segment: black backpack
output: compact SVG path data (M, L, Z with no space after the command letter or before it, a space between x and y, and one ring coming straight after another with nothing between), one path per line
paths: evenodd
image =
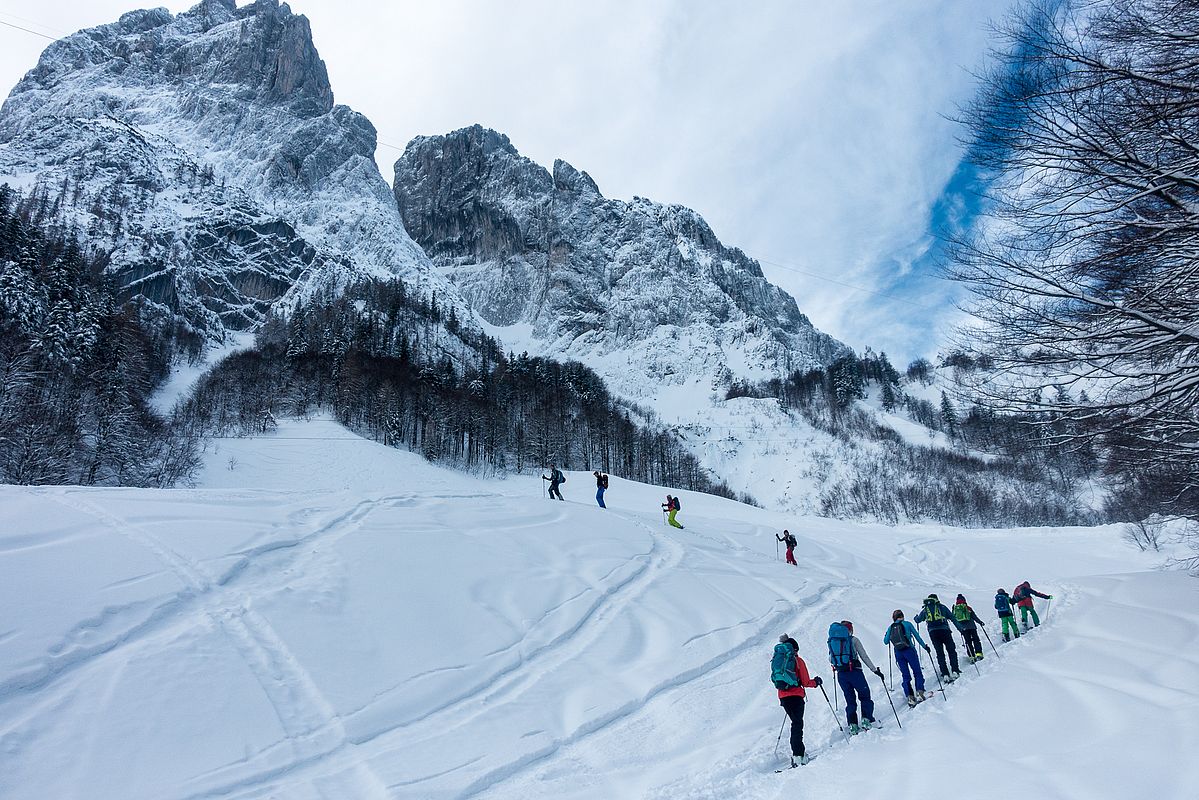
M602 488L607 489L609 485L609 476L605 474L600 477Z
M797 546L797 542L796 538L792 535L788 533L785 537L785 543L788 548L793 548Z
M901 621L896 621L891 624L889 634L889 640L893 647L898 651L909 649L911 646L905 627Z
M673 508L676 512L681 510L681 504L679 499L676 495L673 499Z

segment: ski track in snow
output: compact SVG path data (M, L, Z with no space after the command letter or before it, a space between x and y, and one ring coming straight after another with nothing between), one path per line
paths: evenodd
M1 489L29 526L0 536L0 575L13 564L52 570L67 552L98 553L93 595L64 595L65 608L43 623L19 613L0 633L0 795L13 797L294 798L754 798L870 796L885 772L889 798L923 798L936 783L924 754L944 750L979 781L976 796L1097 797L1118 781L1119 753L1131 746L1143 768L1136 790L1163 797L1187 797L1185 770L1162 768L1198 746L1199 618L1194 580L1152 570L1148 558L1119 545L1112 530L960 531L934 526L892 528L778 515L687 492L682 531L663 526L651 510L663 491L621 481L608 492L609 508L528 498L535 481L480 482L371 445L353 457L322 440L302 475L347 470L349 485L382 470L368 489L280 491L282 463L270 442L228 446L245 466L208 474L248 487L166 492L65 488ZM854 618L869 655L888 673L881 631L893 607L915 608L924 593L966 591L998 647L945 691L913 710L898 702L899 731L881 683L870 680L882 728L844 742L818 689L808 693L805 738L815 763L777 776L775 749L782 713L764 675L777 634L788 631L833 696L823 640L830 620ZM995 585L1013 586L1030 562L1035 553L1034 584L1055 594L1041 628L1002 644L989 603ZM175 714L199 714L186 753L139 757L153 743L155 726L176 727ZM799 569L777 561L772 539L785 525L798 535ZM1129 731L1153 725L1172 731L1149 752L1128 744ZM255 468L269 472L271 492L252 489ZM113 752L126 754L119 768L104 767ZM180 676L146 682L177 664ZM929 691L938 686L924 657ZM891 697L902 697L896 668Z
M177 551L137 525L121 519L73 493L51 495L56 502L89 513L120 534L149 549L186 587L189 596L200 598L200 610L228 636L253 673L272 707L296 757L310 758L337 748L346 741L346 733L333 709L296 658L266 620L251 609L251 598L235 589L235 580L257 556L329 538L339 538L353 531L378 505L398 498L363 501L302 539L260 548L247 555L238 566L220 578L213 578L200 564ZM386 797L385 787L363 761L348 766L335 784L325 786L336 795L367 798Z
M257 788L283 772L294 778L311 773L322 773L332 768L348 768L361 759L392 751L393 746L386 737L403 731L406 740L445 733L447 725L462 729L493 707L519 695L562 664L577 656L592 642L603 628L652 584L657 573L676 566L682 557L682 548L665 537L655 535L651 550L642 561L641 566L623 579L605 587L595 587L598 596L573 627L546 644L521 654L519 660L509 668L492 676L491 682L464 694L420 717L358 737L353 741L354 751L348 753L344 742L315 759L295 762L283 769L241 778L197 796L233 795Z

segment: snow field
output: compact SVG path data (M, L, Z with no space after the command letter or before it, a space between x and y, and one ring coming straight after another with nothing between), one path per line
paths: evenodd
M566 504L542 499L536 476L486 481L436 467L320 420L283 422L274 436L218 442L197 490L166 490L0 487L0 601L10 612L0 626L0 798L740 797L929 797L956 790L974 797L1189 797L1187 757L1198 744L1195 685L1199 685L1199 582L1154 570L1153 560L1121 543L1115 528L965 531L930 525L894 528L778 514L683 491L680 532L664 526L658 508L667 490L613 479L606 512L596 507L589 473L569 473ZM843 742L818 691L809 694L805 729L815 763L777 776L773 749L783 715L768 680L769 653L779 633L790 632L832 696L824 640L829 622L849 617L872 658L887 670L881 637L894 607L913 613L930 590L949 604L958 590L967 594L999 648L938 698L901 714L900 732L876 678L870 679L883 729ZM990 607L995 588L1025 580L1056 596L1042 629L1004 646ZM799 569L776 560L773 536L785 526L798 536Z

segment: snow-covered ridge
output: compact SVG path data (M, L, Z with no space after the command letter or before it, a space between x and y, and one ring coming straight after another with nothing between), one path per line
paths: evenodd
M80 32L51 44L0 109L0 181L42 188L58 211L115 248L113 263L121 284L172 310L210 335L254 324L280 297L365 277L403 277L419 291L434 291L452 303L453 291L404 231L389 188L374 164L375 130L365 117L334 102L326 70L315 49L307 19L274 0L260 0L238 9L232 0L208 0L175 17L163 9L130 12L115 23Z
M764 279L759 265L738 249L725 247L697 213L681 206L659 204L640 198L627 202L605 198L589 175L559 159L551 172L520 155L504 135L475 125L443 136L417 137L395 164L394 193L408 231L443 268L483 319L499 328L527 329L545 353L578 358L602 373L619 393L640 400L654 397L662 385L682 385L696 378L725 385L735 376L759 380L829 363L847 350L842 344L814 329L790 296Z

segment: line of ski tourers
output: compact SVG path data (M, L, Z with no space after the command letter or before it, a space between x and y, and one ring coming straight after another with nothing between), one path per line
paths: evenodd
M951 609L940 602L936 594L929 594L913 623L906 620L902 610L895 610L882 641L891 649L902 676L902 684L909 708L935 695L927 691L917 645L932 659L932 648L925 642L916 626L925 623L929 639L936 650L938 687L944 693L943 683L953 683L960 675L958 654L951 626L962 635L968 663L972 664L985 658L978 631L985 625L960 593ZM856 635L851 621L843 620L830 625L828 636L829 661L836 677L835 698L838 685L845 699L845 715L849 736L879 726L864 670L872 672L882 681L894 711L894 705L881 669L874 664ZM791 768L811 761L803 742L804 689L820 687L836 720L836 713L819 676L811 676L793 638L784 633L775 646L771 663L771 676L781 704L791 722ZM1005 642L1029 629L1029 616L1034 627L1041 623L1032 598L1052 600L1052 596L1035 591L1026 580L1010 596L1004 588L997 589L994 605L1002 625L1002 635ZM1017 627L1014 613L1019 608L1022 623ZM994 645L984 627L983 632L994 651ZM776 748L782 735L781 727Z

